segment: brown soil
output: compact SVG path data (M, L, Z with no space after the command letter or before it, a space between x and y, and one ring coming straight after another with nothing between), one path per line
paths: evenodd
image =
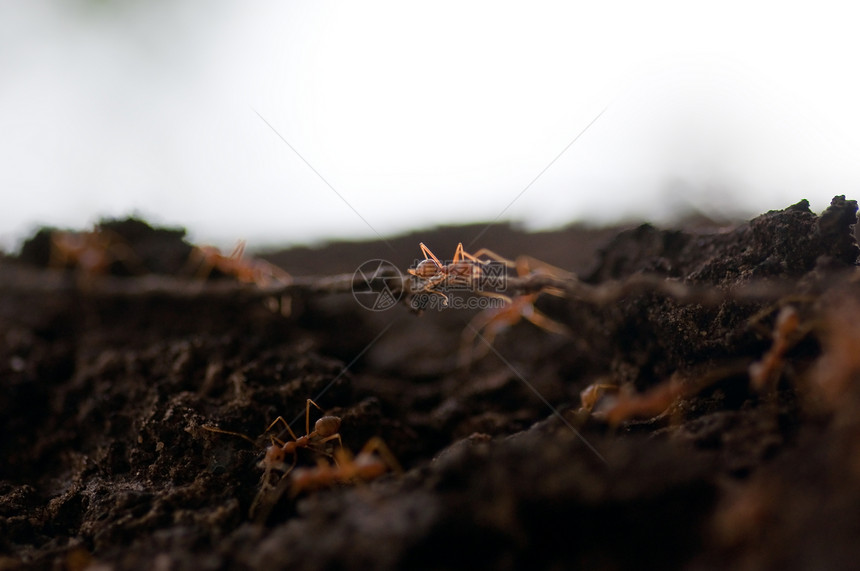
M106 225L134 252L134 262L118 254L104 274L92 275L50 264L50 231L36 234L17 256L0 260L0 568L99 569L402 569L849 568L860 555L860 292L856 283L855 202L839 197L818 217L804 202L728 228L663 230L647 225L620 231L579 228L529 235L505 225L493 227L478 242L504 255L528 254L573 271L599 291L646 276L680 288L633 287L604 301L542 295L538 309L571 330L571 336L549 333L524 320L499 333L492 350L466 368L457 365L462 330L476 312L453 309L416 314L403 304L378 313L364 309L351 295L292 294L287 317L245 290L200 287L200 295L173 295L169 289L134 289L154 275L191 283L183 234L127 219ZM403 468L374 480L291 494L284 480L255 501L261 486L260 454L268 443L262 432L280 414L301 434L307 398L341 419L343 446L356 452L372 437L381 437ZM437 229L383 242L296 249L267 256L295 275L351 272L368 259L386 258L403 270L414 262L420 240L444 254L483 230L483 226ZM679 387L664 407L610 421L614 403L669 386ZM592 415L580 409L580 391L593 383L623 385L632 392L599 401ZM298 452L298 465L305 469L330 460L308 449ZM797 324L772 335L784 307L795 310ZM751 382L750 365L763 362L770 374ZM244 434L257 442L208 431L204 425ZM229 277L213 273L207 283L232 283Z

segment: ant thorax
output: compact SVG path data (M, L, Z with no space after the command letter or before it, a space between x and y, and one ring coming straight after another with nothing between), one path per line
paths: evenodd
M448 278L448 282L453 285L463 285L470 286L475 280L480 278L482 274L481 267L476 263L469 260L460 260L462 261L453 262L447 266L446 271Z

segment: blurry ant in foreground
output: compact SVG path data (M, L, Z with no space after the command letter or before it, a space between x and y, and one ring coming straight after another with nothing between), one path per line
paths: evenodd
M679 379L671 378L642 393L636 393L631 385L618 386L610 383L593 383L580 392L581 406L579 410L586 414L591 414L602 419L612 427L616 427L625 421L635 418L655 419L667 414L671 406L690 392ZM606 402L599 412L594 410L598 403L605 400Z
M290 494L294 497L303 491L309 491L327 488L339 483L347 484L357 481L367 482L378 478L390 470L400 473L402 469L389 449L380 438L376 437L370 439L354 458L346 449L340 448L334 452L334 464L328 463L322 459L318 459L317 466L309 468L297 468L292 474L292 482Z
M487 308L472 319L462 332L459 362L461 367L466 367L473 361L485 356L499 333L524 319L549 332L561 335L571 335L570 328L551 319L536 308L535 303L542 292L559 297L565 297L565 291L551 287L545 287L540 290L511 298L502 294L479 292L479 294L499 298L505 301L505 306ZM544 274L559 278L574 278L573 274L529 256L519 256L515 262L498 255L485 248L480 253L517 271L517 276L522 278L534 274ZM482 333L484 342L477 350L474 346L474 339Z
M792 305L785 305L777 315L772 335L773 342L771 348L762 356L761 360L752 363L749 367L750 383L753 389L760 392L776 386L785 363L785 356L788 351L797 344L808 331L801 327L799 312Z

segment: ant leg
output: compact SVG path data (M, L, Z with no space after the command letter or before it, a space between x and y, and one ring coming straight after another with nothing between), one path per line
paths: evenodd
M515 262L498 254L487 248L482 248L473 254L464 254L474 261L485 264L489 263L489 261L493 261L501 263L510 268L515 268L516 266ZM492 260L479 260L478 257L483 255L490 258Z
M539 272L555 277L565 279L571 279L575 277L575 274L571 272L550 264L528 255L523 255L517 257L516 264L519 276L524 276L530 273Z
M501 308L492 308L500 311L505 309L513 303L513 299L509 296L505 294L494 292L490 292L478 291L477 294L481 296L486 297L502 300L506 305Z
M464 331L463 339L468 338L468 343L461 346L460 366L465 368L472 362L476 361L486 356L493 344L497 334L511 323L507 317L496 314L479 327L467 327ZM476 345L472 340L479 335L481 342Z
M495 339L499 332L510 325L510 322L504 322L499 318L487 325L481 339L482 343L477 348L473 354L475 360L480 359L487 355L492 347Z
M339 446L333 455L327 452L323 449L316 449L316 442L313 449L319 453L328 456L334 460L335 464L339 466L338 459L338 452L345 450L342 442L341 435L338 433L327 437L319 441L320 446L321 445L333 440L337 440Z
M462 242L460 242L455 250L454 257L453 255L452 263L460 262L461 258L465 258L465 253L463 247Z
M365 455L377 452L390 469L398 473L402 473L403 472L402 468L388 447L380 437L373 437L368 441L360 451L359 455Z
M204 280L209 276L214 268L213 258L218 255L214 248L207 246L194 246L192 249L185 266L183 273L187 272L190 275L195 279Z
M477 263L482 264L486 264L489 262L486 260L481 260L476 257L484 252L489 252L485 249L479 250L479 253L474 255L469 253L464 250L462 243L458 243L452 262L452 263L456 263L463 260L468 260Z
M537 309L532 308L532 313L523 316L531 322L541 328L547 331L563 335L572 335L572 333L568 327L551 319Z
M276 446L282 448L286 445L286 441L282 440L279 438L272 436L270 437L272 445L272 446Z
M305 435L310 435L309 425L310 405L313 401L311 399L307 399L306 404L306 426ZM319 407L315 403L313 404L319 408Z
M541 289L539 293L546 293L554 296L563 298L567 297L567 292L562 289L550 286L546 286Z
M797 295L791 295L781 299L777 302L769 305L754 314L747 319L747 326L755 332L765 338L773 338L773 328L767 327L763 322L771 315L780 313L776 310L781 310L786 306L793 303L797 304L808 303L815 301L811 296Z
M414 293L426 293L438 295L443 298L443 306L448 306L448 296L442 292L434 288L438 285L439 280L431 283L429 279L426 285L420 289L415 291Z
M224 430L213 426L205 425L201 425L201 428L209 432L226 434L230 435L237 436L244 439L253 444L256 444L255 440L252 439L246 435L236 432Z
M340 448L344 448L343 447L341 436L338 432L336 434L326 437L320 440L319 443L322 444L332 440L337 440Z
M334 453L333 459L335 464L339 469L344 470L348 468L354 471L354 458L348 449L342 447L337 450ZM317 461L321 463L321 459Z
M772 336L773 341L770 349L757 361L750 365L749 372L751 384L756 390L761 391L768 387L775 387L783 368L785 354L798 342L802 336L796 335L800 329L800 319L797 311L792 305L784 305L777 315Z
M229 257L231 259L238 260L243 257L246 244L246 240L238 240L237 244L232 252Z
M436 256L421 242L419 245L426 259L431 259L440 267L445 267Z
M291 283L292 277L286 272L280 268L269 263L265 268L265 277L268 283L282 284L280 285Z
M500 311L504 311L504 308L500 310L492 309L484 310L473 317L463 330L461 338L459 361L459 366L463 368L467 367L470 363L478 358L474 354L475 349L474 342L476 336L498 318ZM483 354L487 354L485 349Z
M279 421L283 424L286 429L290 434L292 436L293 440L297 440L298 438L289 425L282 416L279 416L266 428L265 433L272 429Z
M309 423L310 405L313 404L320 412L324 411L313 400L308 398L306 402L306 429L305 434L310 435L309 427Z

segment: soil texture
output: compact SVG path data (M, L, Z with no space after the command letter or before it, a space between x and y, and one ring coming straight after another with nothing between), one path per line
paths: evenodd
M254 284L242 284L224 267L201 271L182 229L159 229L134 219L104 222L95 262L79 252L57 256L56 231L44 229L0 262L0 569L240 569L379 570L402 569L847 569L860 560L860 291L857 271L856 202L837 196L822 214L812 213L806 201L730 226L587 228L528 234L506 225L443 228L380 242L344 243L274 252L262 257L296 277L350 273L369 260L386 259L405 275L426 243L442 260L473 238L511 260L524 253L574 273L592 297L548 290L521 300L524 317L546 316L543 328L525 318L482 322L477 308L457 309L455 301L497 299L452 291L449 308L413 311L404 300L383 311L369 311L354 294L296 290L267 298ZM368 443L384 442L385 450L347 458L336 439L316 437L275 463L266 449L292 440L278 416L301 438L308 409L310 431L322 415L339 417L342 447L356 455Z

